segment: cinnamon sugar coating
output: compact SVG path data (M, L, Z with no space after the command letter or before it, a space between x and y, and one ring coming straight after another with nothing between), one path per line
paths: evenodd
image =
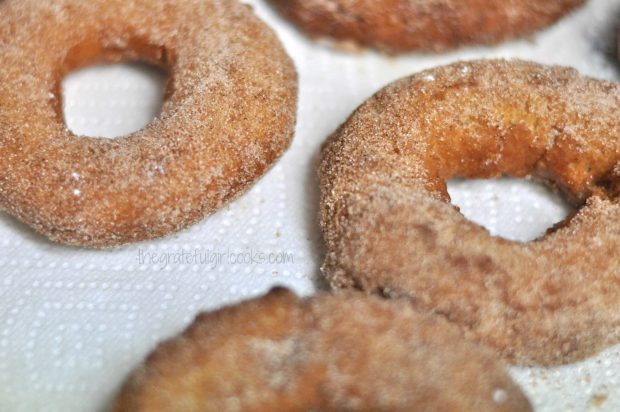
M550 25L569 12L583 4L585 0L506 0L502 1L484 0L271 0L276 9L312 37L333 39L337 41L375 48L391 53L414 51L442 51L466 44L493 44L512 38L525 36Z
M370 293L407 297L419 308L438 314L459 325L467 335L492 347L513 363L550 365L571 362L588 356L620 340L620 164L620 85L581 76L573 69L547 66L516 60L483 60L456 64L429 70L391 84L364 103L323 147L320 169L321 200L320 221L328 251L322 272L335 288L357 288ZM445 182L452 177L490 178L502 175L540 178L560 188L581 209L573 217L535 242L521 243L491 236L486 229L466 219L450 202Z
M416 312L407 302L388 301L355 293L328 295L301 300L287 290L275 289L266 296L200 316L182 335L160 345L132 375L123 388L114 408L114 412L193 411L415 411L419 410L456 411L530 411L529 402L488 350L462 339L458 329L441 319Z
M107 247L164 236L199 221L244 191L265 173L290 144L295 126L297 93L297 76L293 64L272 31L253 14L251 8L235 1L217 0L5 0L0 8L0 208L56 242L91 247ZM66 73L79 67L102 61L128 60L145 60L169 70L170 79L161 115L142 130L114 140L76 136L67 129L62 118L60 83Z

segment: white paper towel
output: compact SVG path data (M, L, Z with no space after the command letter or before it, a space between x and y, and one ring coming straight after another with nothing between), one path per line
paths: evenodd
M161 240L137 244L113 251L92 251L55 245L6 215L0 215L0 411L104 411L127 373L162 339L180 332L200 310L210 309L262 293L275 284L285 285L306 296L321 286L319 272L322 248L316 221L318 189L315 179L315 164L320 143L365 99L388 82L423 69L457 60L484 57L520 57L540 62L575 66L584 74L607 79L620 79L615 54L616 16L620 10L615 0L591 0L585 8L533 38L490 48L470 48L444 55L411 55L395 58L372 53L343 54L307 40L260 1L253 1L258 14L276 29L296 63L300 76L299 124L293 146L276 167L246 195L195 227ZM66 122L75 132L110 137L143 127L159 109L163 77L159 72L136 65L96 67L73 74L65 81ZM508 180L497 182L453 182L449 191L467 216L486 225L493 233L517 239L531 239L568 213L564 204L544 190L521 181ZM620 411L620 346L580 364L551 369L513 369L513 373L539 411Z

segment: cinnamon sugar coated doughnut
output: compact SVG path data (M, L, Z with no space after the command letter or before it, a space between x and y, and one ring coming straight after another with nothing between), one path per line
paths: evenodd
M388 301L351 293L318 297L301 300L287 290L275 289L266 296L211 313L202 314L181 336L161 344L133 374L124 386L113 410L117 412L163 411L323 411L530 411L529 402L488 350L463 340L458 330L439 317L432 317L415 312L407 302Z
M314 38L327 38L341 42L376 48L389 53L397 53L415 50L428 51L440 51L466 44L493 44L512 38L528 35L549 25L584 3L584 0L508 0L504 1L484 0L329 0L270 0L278 11Z
M160 237L193 224L242 193L266 171L290 144L296 118L297 76L293 64L272 31L253 14L251 8L235 1L219 0L6 0L0 4L0 194L0 208L52 239L62 243L92 247L106 247ZM77 68L102 61L128 60L145 60L168 70L170 78L161 115L144 129L117 139L77 137L67 129L62 118L60 83L64 75Z
M522 61L485 60L462 62L426 71L393 83L365 102L330 138L323 148L320 169L321 200L320 221L328 251L322 272L335 288L355 288L388 296L409 297L417 307L440 315L461 326L467 335L496 349L506 358L515 363L551 365L579 360L620 339L620 132L620 86L615 83L587 78L568 68L546 66ZM491 236L486 229L466 219L450 201L445 182L452 177L489 178L504 175L540 178L563 190L580 209L571 219L536 241L521 243Z

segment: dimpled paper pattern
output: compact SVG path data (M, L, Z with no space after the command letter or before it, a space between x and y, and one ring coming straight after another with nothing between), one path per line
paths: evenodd
M344 54L307 40L260 1L252 1L258 14L276 29L301 73L298 131L290 151L253 189L223 210L187 230L160 240L138 244L111 251L89 251L50 243L10 217L0 214L0 411L105 411L126 374L161 340L181 331L199 311L214 308L265 292L273 285L285 285L306 296L323 287L319 274L322 251L316 216L318 198L315 169L319 144L367 97L392 80L428 68L457 60L484 57L518 57L545 63L575 66L584 74L607 79L620 79L615 53L615 34L620 7L615 0L591 0L586 7L535 37L488 48L469 48L443 55L411 55L395 58L372 53ZM112 137L143 127L159 108L163 75L138 65L94 67L71 75L65 82L66 122L77 133ZM524 181L504 180L498 182L454 181L449 190L465 215L489 228L492 233L523 240L532 239L569 212L563 202L545 190ZM620 411L620 345L580 364L550 369L513 368L513 374L539 411Z

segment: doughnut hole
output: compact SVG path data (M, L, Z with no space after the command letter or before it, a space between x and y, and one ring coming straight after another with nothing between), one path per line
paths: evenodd
M63 118L67 128L77 135L95 137L113 138L126 135L142 129L161 113L168 77L167 71L162 68L142 62L126 62L128 63L101 64L85 67L72 71L63 78L61 85Z
M453 204L458 207L463 215L469 220L486 228L492 235L515 241L526 242L534 240L544 235L546 231L569 217L576 210L563 195L552 190L546 185L529 180L506 177L497 179L453 179L448 181L448 190Z

